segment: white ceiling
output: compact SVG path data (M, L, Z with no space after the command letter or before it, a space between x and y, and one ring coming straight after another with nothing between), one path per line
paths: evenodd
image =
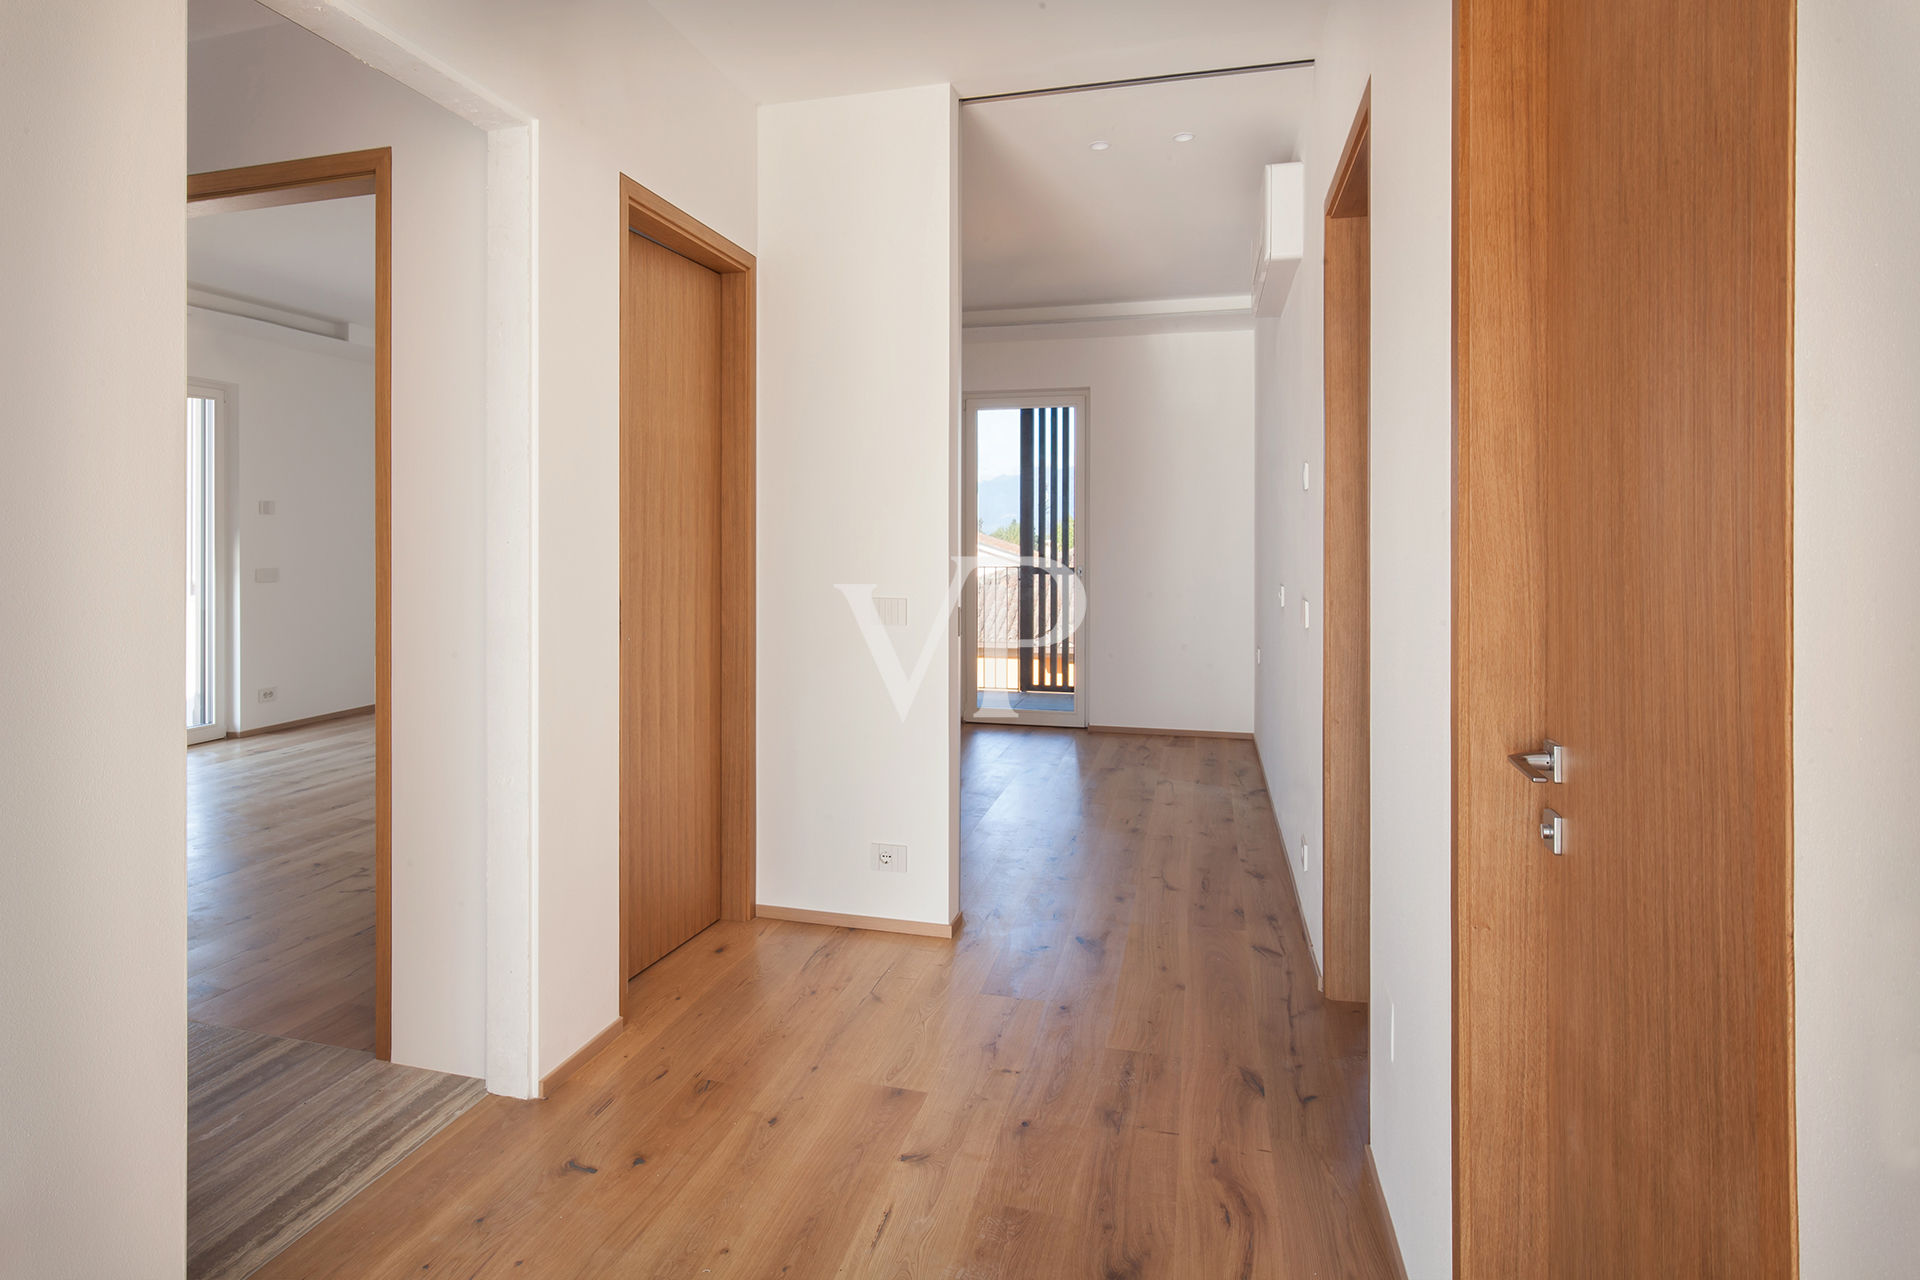
M944 0L652 0L653 7L752 99L765 104L946 82L971 95L1312 57L1328 0Z
M252 0L188 0L188 32L190 41L195 42L268 26L285 21L281 16Z
M374 196L355 197L188 218L188 284L320 318L361 325L374 324Z
M967 311L1247 294L1261 231L1265 164L1295 159L1299 130L1310 107L1313 71L1304 68L967 105L962 110L963 296ZM1196 135L1190 143L1171 141L1182 130ZM1095 139L1111 143L1105 152L1089 149Z

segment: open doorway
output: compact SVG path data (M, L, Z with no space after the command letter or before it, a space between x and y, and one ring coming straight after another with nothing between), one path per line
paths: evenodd
M385 346L387 152L377 151L195 175L189 185L188 587L188 736L201 743L189 755L190 1017L200 1022L390 1056L386 706L388 645L386 439L389 368Z
M1078 391L971 396L967 398L963 474L963 550L975 567L963 596L963 718L977 722L1084 727L1088 722L1084 576L1087 557L1084 485L1087 393Z
M188 623L208 638L188 668L188 718L205 741L188 748L187 1273L196 1280L236 1280L252 1271L484 1094L483 981L469 904L483 904L480 837L460 820L485 768L474 743L482 663L471 640L482 616L482 477L486 139L468 123L252 0L195 0L189 9L188 160L185 187L187 358L181 373L198 488L214 500L183 502L194 552Z

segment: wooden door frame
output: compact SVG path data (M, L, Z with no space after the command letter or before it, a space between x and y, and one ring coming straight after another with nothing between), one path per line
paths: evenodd
M755 606L756 600L755 485L756 463L755 362L755 257L624 174L620 178L620 470L621 548L626 546L628 400L626 351L637 338L628 325L632 288L627 237L637 233L719 274L721 291L720 520L720 732L719 736L721 920L753 920L756 894L755 800ZM629 1011L630 820L624 783L631 753L624 721L628 672L623 648L621 659L619 886L619 1007L623 1022Z
M1546 1257L1526 1226L1546 1221L1546 1189L1517 1157L1552 1118L1547 1112L1543 1049L1516 1024L1549 999L1544 967L1528 963L1544 923L1534 913L1536 877L1546 873L1537 839L1539 798L1512 770L1507 753L1532 749L1546 737L1546 561L1527 533L1549 518L1542 433L1546 398L1532 288L1538 266L1517 250L1513 228L1527 224L1538 149L1528 100L1542 72L1531 61L1530 35L1494 0L1455 0L1453 215L1452 897L1454 1274L1463 1280L1538 1272ZM1760 987L1761 1170L1767 1252L1788 1276L1798 1272L1792 1005L1791 507L1792 463L1791 236L1780 267L1788 294L1787 340L1772 401L1760 406L1781 470L1760 476L1765 500L1783 504L1777 522L1756 514L1778 551L1783 578L1756 567L1786 642L1785 663L1765 693L1780 708L1779 737L1757 745L1770 856L1754 890L1764 977ZM1791 218L1791 130L1788 126L1786 208L1776 215ZM1783 92L1794 92L1788 64Z
M1328 1000L1367 1002L1370 992L1370 224L1370 81L1362 96L1326 199L1324 214L1324 571L1321 639L1323 680L1322 766L1323 988Z
M390 1061L392 1054L392 557L391 432L392 374L392 148L378 148L188 175L187 208L188 217L368 195L375 199L375 400L374 441L376 634L375 639L375 840L374 871L376 912L375 1057Z

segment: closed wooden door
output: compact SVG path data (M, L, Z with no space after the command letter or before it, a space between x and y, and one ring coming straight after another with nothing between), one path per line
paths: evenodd
M622 831L629 879L627 971L635 974L716 921L720 913L720 633L721 294L719 274L637 234L629 234L622 419L621 637Z
M1459 595L1463 648L1460 869L1460 1276L1776 1278L1794 1273L1790 997L1789 555L1793 3L1789 0L1468 1L1463 4L1461 442L1467 588ZM1512 767L1472 740L1479 694L1515 709L1506 750L1531 754L1561 743L1557 781L1550 760ZM1473 628L1498 624L1508 609L1514 658L1477 646ZM1488 502L1488 458L1506 450L1512 503Z

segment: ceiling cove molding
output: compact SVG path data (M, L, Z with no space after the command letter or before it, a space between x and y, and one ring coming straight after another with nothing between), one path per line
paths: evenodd
M335 340L371 346L371 327L284 307L190 282L187 287L187 302L192 308L242 317Z
M338 338L253 317L189 302L187 309L190 320L203 324L214 330L358 363L371 364L374 357L369 331L355 325L348 328L367 335L364 341L358 338Z
M1253 300L1250 294L1160 299L1057 306L967 310L963 312L963 328L970 330L1046 326L1101 324L1116 322L1152 322L1240 320L1250 324L1253 316Z

